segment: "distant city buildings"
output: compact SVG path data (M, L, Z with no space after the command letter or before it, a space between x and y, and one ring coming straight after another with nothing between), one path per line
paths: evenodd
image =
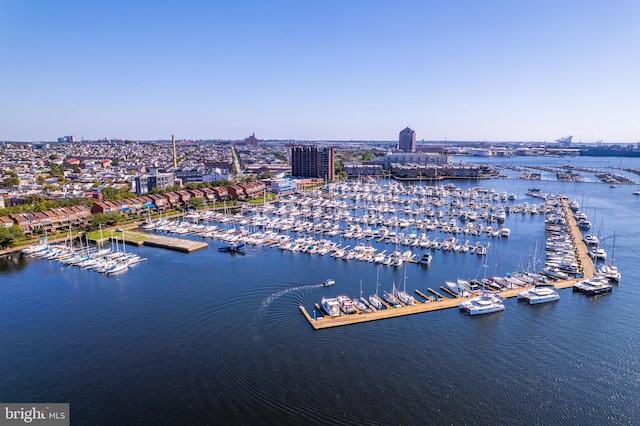
M252 134L252 135L246 138L245 139L244 141L246 145L254 146L258 145L259 142L262 142L255 137L255 133Z
M67 143L72 142L70 143L76 142L76 137L75 135L71 135L69 136L65 136L57 138L57 141L60 142L65 142Z
M399 133L399 138L398 149L405 152L416 152L416 136L415 131L407 127Z
M404 165L408 164L429 165L443 165L452 163L452 155L442 155L430 153L390 153L385 158L385 168L391 168L393 164L399 164Z
M379 176L383 175L383 168L382 164L362 164L355 162L346 162L343 164L343 168L350 178L355 178L369 176Z
M305 177L320 178L326 181L333 181L335 173L334 158L334 152L333 147L318 148L317 146L304 146L296 145L291 148L291 175L294 177Z

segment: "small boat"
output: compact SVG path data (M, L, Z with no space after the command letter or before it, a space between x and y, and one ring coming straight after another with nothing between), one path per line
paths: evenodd
M331 279L326 279L323 284L324 287L333 286L335 283L335 281Z
M531 289L519 292L517 296L518 300L526 300L530 304L536 304L550 302L559 300L559 295L555 288L551 286L543 286L539 287L535 287Z
M244 244L240 244L238 245L234 244L230 244L217 248L221 252L228 252L239 253L244 254L243 250Z
M635 191L634 190L633 195L640 195L640 189L639 189Z
M128 268L129 264L125 261L118 261L112 266L106 269L104 272L106 275L110 275L123 271Z
M428 265L431 263L433 256L429 253L424 253L420 259L418 260L418 264L424 265Z

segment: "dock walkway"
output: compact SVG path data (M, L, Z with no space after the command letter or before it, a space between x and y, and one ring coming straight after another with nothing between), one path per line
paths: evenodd
M130 231L126 231L124 234L124 240L127 244L140 246L141 245L164 248L188 253L208 247L208 243L201 241L196 241L153 234ZM122 240L122 235L112 237Z

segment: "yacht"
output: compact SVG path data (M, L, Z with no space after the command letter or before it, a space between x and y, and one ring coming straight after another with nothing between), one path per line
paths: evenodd
M588 245L593 245L597 246L599 244L599 240L597 236L591 234L587 234L584 238L584 242Z
M333 286L335 283L335 281L331 279L326 279L323 284L324 287Z
M620 281L621 275L620 271L619 271L618 267L611 264L605 264L600 267L598 271L602 276L606 278L610 281L617 283Z
M580 229L587 230L591 228L591 222L585 219L582 219L577 222L577 225Z
M607 254L604 249L598 247L594 247L589 251L589 255L595 260L593 261L602 260L602 261L606 260Z
M536 304L550 302L559 300L559 295L555 288L551 286L541 286L519 292L517 296L518 300L526 300L530 304Z
M471 315L476 315L492 313L501 311L505 309L504 305L501 297L491 293L485 293L480 296L463 302L462 303L459 309L467 311Z
M604 294L612 292L612 285L604 280L595 278L592 278L577 282L573 287L573 291L576 291L584 293L588 295L595 295Z
M467 289L468 287L463 284L466 281L458 279L458 281L457 282L449 281L445 281L445 283L448 289L453 293L458 296L467 297L469 296L469 293Z
M325 298L323 297L321 301L321 305L323 309L329 316L334 317L340 316L340 304L336 298Z
M562 271L557 267L545 267L541 272L541 274L545 275L553 279L560 280L566 280L570 278L568 274Z
M339 304L341 310L346 314L354 314L356 313L356 309L353 303L353 302L348 296L344 295L340 295L336 297L336 298Z

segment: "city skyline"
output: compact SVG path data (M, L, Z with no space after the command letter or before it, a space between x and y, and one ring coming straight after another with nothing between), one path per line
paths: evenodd
M254 133L262 139L393 141L403 127L415 129L418 140L481 141L550 141L572 134L575 142L637 142L640 132L635 122L640 110L640 87L635 76L640 60L634 53L640 41L640 3L628 0L605 3L594 1L488 2L332 1L315 4L284 1L192 2L185 4L163 1L114 2L99 4L63 0L55 3L10 1L0 3L0 51L7 65L0 70L3 98L0 108L0 141L52 141L66 134L90 140L115 137L138 140L168 139L172 133L179 139L205 140L209 139L238 140Z

